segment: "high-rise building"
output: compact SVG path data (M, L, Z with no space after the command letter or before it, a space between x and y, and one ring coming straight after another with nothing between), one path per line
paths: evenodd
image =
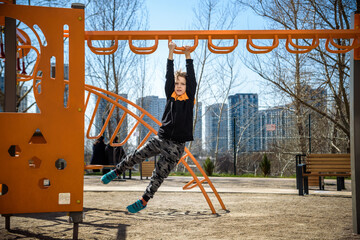
M154 117L161 122L162 115L164 111L166 102L166 98L160 98L157 96L144 96L146 97L139 98L136 100L136 104L141 107L148 112ZM149 131L146 127L141 124L140 124L137 129L140 142L141 140L145 138ZM147 116L146 116L142 119L157 131L159 130L159 125L157 124Z
M294 137L295 127L294 129L295 123L295 117L293 113L289 108L289 106L280 106L274 107L269 109L259 110L260 127L260 150L267 151L265 150L270 150L271 146L277 144L282 144L286 141L290 140Z
M20 104L18 108L18 112L23 112L27 110L28 103L27 99L28 101L28 95L26 93L28 89L26 86L22 86L20 92L20 96L22 99L20 102Z
M202 140L202 104L201 102L197 102L198 106L198 109L196 122L194 132L194 140ZM195 121L195 116L196 106L194 106L194 119Z
M321 87L314 89L309 86L305 86L304 89L306 101L309 104L315 107L320 110L325 112L327 108L327 92L325 88Z
M222 104L213 104L206 107L205 120L205 147L207 151L212 154L216 151L217 137L218 139L218 153L225 153L228 149L228 115L227 104L224 105L222 112L220 117L220 112ZM218 129L219 118L220 120L220 126ZM219 130L219 135L218 133Z
M245 93L243 94L238 94L232 95L228 97L229 111L229 148L233 149L234 145L234 127L235 129L235 142L238 147L238 152L251 152L260 150L260 134L258 108L258 95L251 93Z
M308 134L311 133L309 140L308 150L311 152L325 153L331 151L331 145L329 145L329 138L331 138L329 131L328 131L331 124L329 120L319 113L309 108L305 108L304 113L303 119L305 127L304 132ZM322 112L326 113L328 105L327 98L327 92L325 88L321 87L316 88L312 88L309 86L305 86L304 96L305 95L306 102Z
M201 154L203 148L202 143L202 104L201 102L197 102L198 106L197 113L197 115L196 115L196 106L195 104L193 113L194 121L196 120L195 127L193 133L194 131L193 138L194 136L194 140L191 144L191 153L196 157L200 154ZM187 146L188 148L190 144L190 141ZM198 116L196 118L196 119L195 120L195 116Z

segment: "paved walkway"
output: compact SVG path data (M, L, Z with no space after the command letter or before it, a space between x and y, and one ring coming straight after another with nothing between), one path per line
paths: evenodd
M216 189L220 193L252 193L275 194L289 194L298 195L298 191L296 188L296 178L241 178L219 177L211 177L210 179ZM132 179L118 180L113 181L107 185L100 183L100 176L90 176L86 175L84 178L84 191L96 191L100 192L109 191L120 191L129 192L127 191L143 192L148 184L150 180L140 180L139 176L132 177ZM345 183L346 189L342 191L336 191L336 179L325 179L325 190L320 190L316 187L310 187L310 194L332 196L342 196L351 197L351 180L346 180ZM159 189L160 192L180 192L185 191L181 188L194 178L191 177L168 177ZM201 192L198 186L186 191L197 192ZM211 192L211 189L207 183L203 184L207 192Z

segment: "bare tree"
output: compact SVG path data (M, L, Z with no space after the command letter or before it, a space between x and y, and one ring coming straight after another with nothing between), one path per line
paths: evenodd
M231 3L223 4L223 1L215 0L201 0L198 5L194 10L195 18L193 28L197 30L214 30L219 29L226 30L232 27L237 16L237 5L231 5ZM197 87L195 96L196 102L200 102L201 100L206 100L208 92L207 91L208 84L212 85L218 83L214 76L215 75L210 66L207 66L214 61L217 57L208 50L207 41L200 41L196 51L194 53L194 60L196 61ZM195 130L196 124L200 117L198 108L199 104L195 104L195 110L194 121L193 125ZM191 141L188 148L191 150L192 146L192 142Z
M349 112L348 95L349 73L349 53L329 54L320 43L318 48L309 53L303 54L290 54L280 47L274 51L269 56L255 57L247 64L263 78L267 80L277 91L280 91L291 98L297 119L297 128L300 139L300 151L304 153L307 151L306 140L306 128L305 124L307 113L314 113L327 121L331 122L333 127L332 133L333 137L331 143L334 146L331 151L345 151L336 146L344 145L337 141L340 132L347 137L347 142L350 135L349 128ZM266 2L262 1L238 1L252 9L256 13L270 21L271 28L280 28L292 30L301 29L327 28L328 29L350 29L349 21L351 11L355 9L355 2L351 1L299 1L279 0ZM327 107L319 106L313 101L314 95L318 95L324 89L329 93L326 101L329 103ZM306 39L304 40L296 40L294 44L301 45L309 45L312 43ZM337 40L337 44L342 45L347 45L350 43L346 40Z
M226 103L228 98L229 94L233 87L235 87L241 83L238 79L238 73L239 69L235 67L236 65L236 60L237 56L233 54L227 54L225 57L218 60L217 68L217 72L216 79L218 79L218 84L214 87L216 87L216 91L212 90L213 94L217 102L221 103L220 111L217 126L216 144L215 155L215 165L218 159L219 149L220 126L222 119L223 112L228 110ZM211 89L211 86L208 87Z
M99 86L118 95L121 94L128 94L135 82L142 81L143 77L139 76L138 69L139 65L143 72L144 65L140 61L147 61L130 51L127 45L127 41L119 41L117 51L109 55L102 55L88 54L86 59L87 81L91 81L93 85ZM117 0L107 1L103 0L97 0L91 2L87 7L87 30L102 31L106 30L111 31L132 30L147 29L147 16L146 9L143 8L143 0L137 0L136 1L128 0L123 1ZM108 139L113 132L121 117L120 109L116 108L116 112L114 113L115 121L108 124ZM115 41L102 41L92 44L98 47L108 47L114 45ZM108 105L103 117L105 119L112 105ZM141 41L140 45L145 44Z

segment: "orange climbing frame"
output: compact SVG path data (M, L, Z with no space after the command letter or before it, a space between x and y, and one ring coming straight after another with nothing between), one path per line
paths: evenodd
M308 52L325 42L325 49L332 53L342 53L354 50L355 59L359 59L360 31L360 14L355 14L355 28L348 30L256 30L166 31L84 31L84 11L80 9L65 9L2 4L0 10L1 21L5 16L17 19L26 24L35 35L40 49L34 48L24 33L18 30L20 57L27 54L28 49L33 49L37 55L37 60L32 71L32 75L19 75L18 81L33 81L35 99L41 111L40 114L0 113L0 128L3 138L0 148L0 184L2 189L6 185L8 192L0 197L0 213L5 214L34 212L65 211L75 212L83 210L83 151L84 141L83 137L84 115L84 90L102 97L117 107L123 108L104 94L113 94L84 84L85 41L92 52L96 54L114 54L118 48L118 41L128 41L131 51L137 54L150 54L156 51L160 40L193 40L191 51L195 50L200 41L206 41L210 51L219 54L226 54L235 50L241 40L245 40L247 50L256 54L268 53L280 45L281 40L285 41L285 47L291 53L299 54ZM180 160L193 176L193 180L184 186L184 190L199 186L213 213L215 211L202 183L207 181L224 209L226 209L211 182L187 148L186 153ZM69 82L64 82L64 38L69 38ZM184 159L189 156L204 176L204 180L199 180ZM150 131L141 144L155 131L142 119L147 113L142 110L141 116L132 116L137 120L137 124L144 124ZM50 78L51 61L52 56L56 59L56 78ZM112 41L111 46L103 48L98 46L95 41ZM57 167L56 162L61 159L67 160L67 165L63 170ZM339 45L334 39L349 39L351 43L347 46ZM35 25L41 29L46 41L46 45L42 44ZM260 39L271 40L272 44L262 46L254 42ZM152 46L138 46L140 39L153 42ZM296 44L296 39L308 39L311 44L301 45ZM218 40L232 40L229 46L214 43ZM64 104L65 85L69 88L67 105ZM44 138L40 142L31 140L40 137ZM176 47L176 53L180 53L181 47ZM123 109L129 116L131 112ZM135 127L129 133L134 132Z
M97 54L111 54L115 52L118 46L118 40L125 40L129 42L130 49L137 54L150 54L156 51L159 40L165 40L169 41L176 40L193 40L194 44L191 48L192 52L196 49L199 40L206 40L210 51L217 54L226 54L232 52L238 45L239 40L246 40L246 47L249 52L256 54L260 54L267 53L279 46L279 40L285 40L285 47L291 53L299 54L306 53L319 46L320 40L322 39L326 40L325 45L326 50L332 53L344 53L360 47L360 28L349 30L205 30L201 31L197 30L185 31L85 31L85 36L87 44L91 51ZM154 44L150 47L134 47L133 40L153 40ZM109 40L113 41L112 47L101 48L93 46L93 41ZM233 44L229 46L217 46L212 42L215 40L233 40ZM265 39L272 40L272 45L268 46L260 46L255 44L254 40ZM347 46L340 45L335 43L334 39L347 39L352 40L351 44ZM302 39L310 41L311 45L298 45L293 42L297 39ZM177 47L176 50L182 50L182 47ZM183 52L178 51L174 52L179 54ZM66 32L64 34L69 35Z

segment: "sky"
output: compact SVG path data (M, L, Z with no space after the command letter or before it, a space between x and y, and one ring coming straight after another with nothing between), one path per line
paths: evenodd
M200 0L145 0L145 2L149 16L149 30L191 30L192 21L194 20L194 8L199 5ZM165 97L163 91L165 66L168 53L167 41L160 41L157 51L149 56L149 61L155 66L150 68L155 71L151 80L154 84L155 87L151 88L151 94L161 97ZM262 19L248 10L246 11L242 10L239 14L241 14L236 25L235 29L244 30L260 30L265 29ZM241 85L241 88L232 90L231 94L240 93L259 93L260 90L259 83L256 79L260 79L257 75L243 66L241 76L246 79L248 79L248 83ZM259 100L260 104L265 105L265 99L259 94ZM234 51L240 50L238 46Z
M148 13L148 18L149 30L191 30L191 27L195 18L194 8L198 6L201 0L143 0ZM148 69L149 81L151 84L147 95L154 95L165 98L164 89L166 61L168 54L168 45L167 41L159 41L158 48L155 53L146 56L148 60ZM241 79L247 79L246 84L242 84L240 87L232 89L230 94L243 93L259 93L259 106L270 104L265 98L265 94L261 94L261 82L259 76L249 70L245 66L241 66ZM264 23L260 17L254 14L249 10L241 10L236 25L233 29L244 30L260 30L265 29ZM239 40L239 46L233 51L242 51ZM179 64L184 69L185 67L185 60ZM27 4L27 1L19 0L19 4ZM232 0L221 0L220 3L225 3ZM179 40L174 42L181 44ZM207 102L206 105L213 103L211 102ZM180 60L175 57L175 61ZM241 65L243 64L239 61Z

